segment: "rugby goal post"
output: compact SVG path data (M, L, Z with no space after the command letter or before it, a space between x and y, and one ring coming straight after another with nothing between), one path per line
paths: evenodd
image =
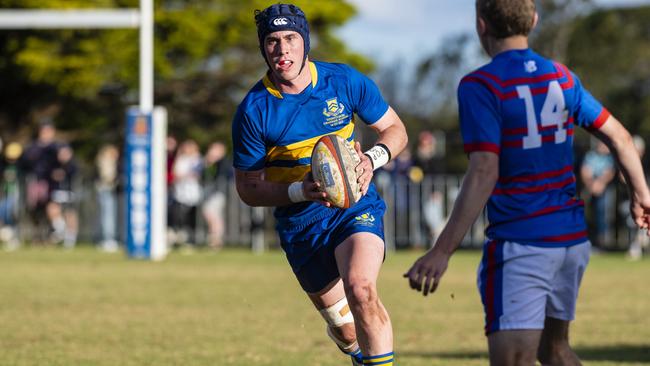
M127 139L126 143L127 197L126 246L128 257L155 260L163 260L167 253L166 225L167 203L165 139L167 126L166 111L161 107L154 108L153 93L153 0L140 0L140 9L68 9L64 10L42 9L0 9L0 29L80 29L139 28L140 57L139 64L139 107L127 110Z

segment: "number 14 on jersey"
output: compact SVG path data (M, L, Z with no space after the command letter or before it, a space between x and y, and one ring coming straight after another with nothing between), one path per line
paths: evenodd
M548 90L540 115L542 130L546 127L558 126L554 136L554 142L557 144L566 142L567 132L564 126L568 116L563 91L558 81L554 80L549 83ZM525 104L527 125L527 134L523 139L523 148L526 149L538 148L542 146L542 136L540 133L539 127L530 86L526 85L516 86L516 88L519 98L524 100Z

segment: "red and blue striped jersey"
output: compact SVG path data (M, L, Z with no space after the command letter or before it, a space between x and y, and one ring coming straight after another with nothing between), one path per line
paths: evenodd
M584 242L587 238L582 201L576 197L576 181L573 171L573 138L575 126L596 130L608 119L609 113L581 84L580 79L562 64L544 58L529 49L507 51L496 55L490 63L467 75L461 80L458 91L458 98L461 129L465 152L486 151L499 154L499 178L487 204L489 225L485 232L489 239L506 240L531 245L555 247L568 246Z

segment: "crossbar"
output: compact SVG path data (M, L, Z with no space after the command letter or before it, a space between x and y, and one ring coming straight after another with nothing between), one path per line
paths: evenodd
M136 9L98 9L48 10L10 9L12 10L0 10L0 29L57 29L66 28L70 29L75 28L138 28L140 25L140 12Z

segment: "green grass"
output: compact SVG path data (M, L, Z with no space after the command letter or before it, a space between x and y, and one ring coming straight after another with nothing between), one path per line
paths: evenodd
M325 335L323 321L299 288L282 254L278 252L257 256L246 251L228 250L216 254L200 252L187 256L174 253L161 263L126 260L122 254L106 255L84 247L71 252L33 248L0 254L0 365L250 365L347 365L347 361ZM401 275L420 253L400 252L388 255L380 280L380 294L392 317L395 335L395 349L399 365L487 365L487 359L481 303L475 287L475 274L480 252L458 252L436 295L425 298L410 290ZM572 330L572 343L586 365L650 365L650 265L648 261L626 262L621 255L594 256L585 278L578 308L578 316Z

